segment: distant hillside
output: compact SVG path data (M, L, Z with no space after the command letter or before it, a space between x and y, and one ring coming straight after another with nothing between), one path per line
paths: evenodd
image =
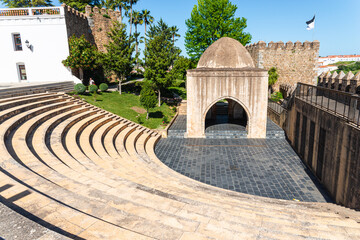
M348 62L338 62L331 65L335 65L339 67L338 68L336 71L338 73L340 73L342 70L344 73L348 73L350 71L354 74L356 74L360 69L360 62L357 62L352 61Z

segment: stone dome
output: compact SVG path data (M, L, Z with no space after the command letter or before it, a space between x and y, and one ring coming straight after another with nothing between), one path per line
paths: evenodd
M234 68L255 67L253 60L249 53L243 45L238 41L234 39L228 37L224 37L211 44L206 50L201 57L198 64L197 68Z

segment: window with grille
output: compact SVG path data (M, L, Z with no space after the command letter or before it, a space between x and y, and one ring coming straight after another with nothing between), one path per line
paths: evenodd
M18 65L20 80L27 80L26 69L25 70L25 65Z
M22 51L22 47L21 38L20 34L16 33L18 34L13 34L14 43L14 47L15 51Z

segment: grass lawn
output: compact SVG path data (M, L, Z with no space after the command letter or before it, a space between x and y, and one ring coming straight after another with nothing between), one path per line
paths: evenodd
M149 118L150 119L146 120L146 111L140 104L140 97L133 94L122 93L121 95L117 92L106 92L97 94L95 103L93 95L80 95L81 98L85 99L85 101L91 104L113 113L117 115L152 129L163 129L171 120L175 114L175 109L171 107L164 103L159 107L154 108L149 111Z

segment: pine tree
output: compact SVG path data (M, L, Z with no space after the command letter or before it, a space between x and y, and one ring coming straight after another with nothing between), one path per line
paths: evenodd
M157 24L150 27L148 34L147 34L149 38L146 45L145 56L146 65L144 77L154 85L158 94L158 105L161 106L161 91L171 85L173 81L173 76L170 72L170 66L180 53L180 50L173 45L171 33L169 27L161 19Z
M140 104L147 110L147 114L146 119L150 118L149 117L149 109L153 108L155 107L157 102L157 98L155 93L151 86L147 84L143 84L142 89L140 93Z
M108 34L110 41L108 45L105 45L107 53L102 54L101 59L102 64L105 70L112 72L116 75L119 81L119 92L121 95L121 84L131 72L134 66L137 56L133 56L135 48L135 38L127 36L125 23L124 25L118 22L114 22L114 24L111 30Z

